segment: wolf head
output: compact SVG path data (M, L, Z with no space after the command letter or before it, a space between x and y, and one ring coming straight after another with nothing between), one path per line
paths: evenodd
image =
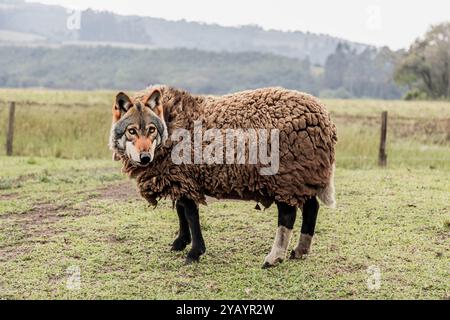
M109 144L112 151L114 160L119 160L125 157L138 166L147 166L154 158L155 150L167 140L168 135L167 126L164 117L163 107L161 103L161 91L158 87L149 90L145 95L134 98L129 98L124 92L119 92L116 96L115 102L112 110L113 118Z

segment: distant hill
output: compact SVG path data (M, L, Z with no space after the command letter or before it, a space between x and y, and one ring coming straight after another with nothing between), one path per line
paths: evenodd
M369 46L326 35L301 32L286 32L271 30L265 30L257 26L225 27L217 25L183 21L169 21L158 18L119 15L108 12L100 12L91 10L81 11L80 30L70 30L67 26L67 21L71 13L65 8L58 6L28 3L18 0L0 0L0 43L11 43L50 45L109 45L121 47L144 48L185 48L219 52L221 51L234 52L252 51L262 53L270 53L287 57L301 59L309 58L310 63L324 65L328 56L334 52L339 43L347 44L351 49L361 52Z
M195 93L220 94L259 87L278 86L304 91L319 96L344 98L359 97L371 97L389 99L398 98L403 94L392 81L392 73L397 55L386 48L382 50L368 49L359 54L343 45L328 58L325 67L313 66L308 59L301 60L264 53L248 52L236 53L203 51L192 49L153 49L137 50L126 48L66 46L56 48L44 47L0 46L0 87L40 87L70 89L104 89L137 90L156 83L161 83L183 88Z
M196 93L218 94L253 88L272 86L282 86L314 93L316 89L316 79L310 74L310 62L268 54L254 53L219 53L186 49L168 49L136 50L124 48L64 46L59 48L8 46L0 46L0 87L40 87L70 89L106 89L139 90L151 84L162 83L186 89Z

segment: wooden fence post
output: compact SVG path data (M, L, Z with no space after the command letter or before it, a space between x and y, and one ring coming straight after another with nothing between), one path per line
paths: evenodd
M386 143L387 129L387 118L388 114L387 111L382 111L381 135L379 151L379 158L378 160L379 166L384 167L387 165Z
M13 142L14 128L15 108L15 102L10 102L9 105L9 113L8 128L6 142L6 152L7 156L12 156L13 152Z

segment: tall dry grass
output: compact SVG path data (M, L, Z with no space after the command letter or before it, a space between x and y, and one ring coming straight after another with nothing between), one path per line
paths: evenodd
M389 111L387 152L389 166L413 167L422 166L437 168L450 168L450 102L419 102L360 100L325 100L327 105L337 126L339 140L337 150L338 166L348 168L367 168L376 166L380 132L380 115L383 110ZM16 100L16 114L14 148L14 155L67 158L73 159L110 158L110 152L107 146L111 117L111 109L114 92L102 91L86 92L72 91L1 89L0 94L0 141L5 141L7 122L7 101ZM0 155L5 155L5 149L2 144Z

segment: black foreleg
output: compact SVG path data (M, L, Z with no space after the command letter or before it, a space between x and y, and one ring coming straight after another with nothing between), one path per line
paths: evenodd
M192 240L192 247L188 254L186 258L186 263L189 263L199 261L200 256L205 253L206 249L204 241L201 230L199 219L199 212L197 204L193 200L185 198L179 200L180 204L184 207L184 212L190 229Z
M177 201L176 206L177 213L179 218L179 230L177 238L174 241L171 249L175 251L180 251L184 250L187 245L191 242L191 238L188 220L187 220L185 212L185 208L181 202Z

